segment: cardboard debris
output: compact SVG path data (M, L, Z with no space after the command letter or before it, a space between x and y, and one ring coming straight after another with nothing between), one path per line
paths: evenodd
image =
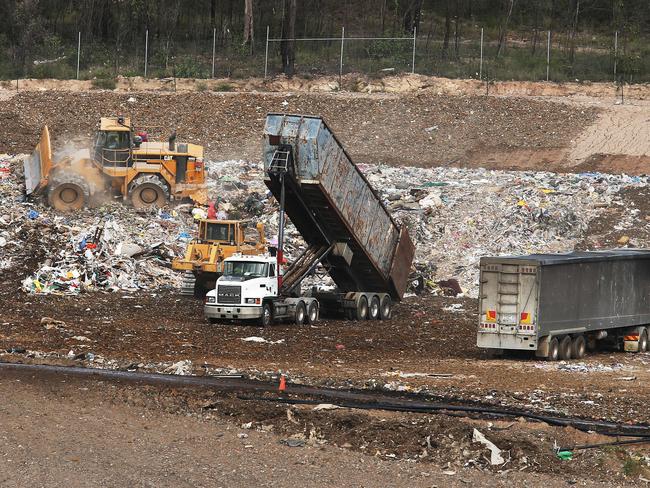
M479 431L475 428L473 431L472 441L481 443L489 449L491 453L490 460L490 465L499 465L504 463L505 461L501 454L501 450L494 444L490 441Z

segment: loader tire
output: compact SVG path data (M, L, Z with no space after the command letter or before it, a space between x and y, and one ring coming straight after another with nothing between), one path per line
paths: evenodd
M78 210L86 206L90 198L90 187L86 179L79 175L74 173L60 173L55 176L49 185L48 198L49 205L59 211L65 212Z
M167 185L161 178L156 175L142 175L135 178L129 186L129 192L132 204L137 209L159 208L166 205L169 200L169 189Z

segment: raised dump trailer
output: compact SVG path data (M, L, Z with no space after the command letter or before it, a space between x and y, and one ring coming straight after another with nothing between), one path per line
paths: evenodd
M377 194L321 117L269 113L264 130L263 155L265 174L265 183L280 203L280 219L277 256L278 270L282 270L283 254L283 233L285 212L307 243L307 248L277 279L277 287L271 292L259 297L257 308L267 302L273 319L295 318L296 311L318 307L318 313L342 312L350 319L389 318L392 301L399 301L405 292L414 254L414 247L406 229L395 222ZM326 293L313 291L307 296L301 294L300 284L321 263L339 289ZM205 310L209 318L238 318L247 313L263 316L261 311L239 309L232 317L232 307L220 307L219 313L208 303ZM218 281L214 304L226 303L219 296L219 289L244 293L241 286L224 275ZM223 295L226 301L234 298ZM207 310L215 311L211 317ZM235 256L227 261L237 261Z
M607 342L631 352L647 351L650 320L650 250L621 249L608 251L576 252L561 254L534 254L522 256L485 257L480 260L479 315L477 346L494 350L521 350L534 351L537 356L553 360L560 359L581 358L587 349L595 349L600 342Z

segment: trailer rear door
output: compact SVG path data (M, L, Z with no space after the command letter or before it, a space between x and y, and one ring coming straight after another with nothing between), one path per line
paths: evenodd
M480 318L477 343L481 347L516 349L525 349L529 350L536 347L537 300L537 266L529 264L515 263L511 261L505 261L500 263L486 263L481 265L480 294L479 308Z

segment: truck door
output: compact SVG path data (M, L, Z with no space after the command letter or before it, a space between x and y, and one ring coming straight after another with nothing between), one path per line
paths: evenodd
M269 264L269 278L267 288L267 294L270 296L277 296L278 292L278 286L276 274L276 264Z

